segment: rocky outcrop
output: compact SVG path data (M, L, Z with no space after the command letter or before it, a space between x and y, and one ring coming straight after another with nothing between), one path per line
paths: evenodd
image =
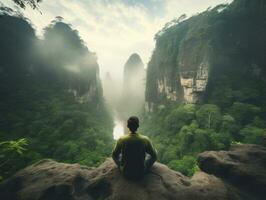
M223 102L240 101L243 95L245 99L253 99L255 95L247 97L248 94L247 90L252 91L258 90L265 93L261 87L256 85L265 85L265 60L260 59L265 55L265 36L266 30L264 24L266 17L266 2L262 1L234 0L230 5L220 5L184 20L178 21L170 26L162 29L155 37L156 45L151 58L148 64L146 83L146 93L145 100L158 106L170 102L200 103L213 102L222 104L221 98Z
M196 71L185 71L181 73L180 74L180 82L184 92L184 100L188 103L196 103L200 101L201 93L205 92L208 81L209 71L209 65L207 61L206 63L202 62Z
M220 151L218 152L214 151L204 152L200 154L198 160L200 168L207 173L212 174L235 186L242 191L243 191L250 196L246 199L254 199L254 196L260 199L265 199L266 179L266 148L255 145L248 144L242 145L233 145L230 151Z
M191 179L178 172L171 170L166 166L157 162L148 174L140 181L134 182L124 179L121 175L113 162L110 158L97 168L91 168L75 164L69 164L59 163L52 160L43 160L28 167L20 171L12 177L0 184L0 199L7 200L85 200L97 200L101 199L116 200L148 200L152 199L157 200L216 200L241 200L264 199L263 190L266 186L265 181L265 171L266 149L262 147L254 145L234 145L230 151L210 152L205 152L199 155L199 166L204 171L198 171Z

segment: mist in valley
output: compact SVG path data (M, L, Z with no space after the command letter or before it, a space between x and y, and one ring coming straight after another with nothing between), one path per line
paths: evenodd
M113 131L114 138L117 139L124 134L128 133L128 128L127 130L126 123L127 119L131 116L138 116L144 112L144 104L145 84L145 80L146 76L143 62L142 62L141 58L137 53L133 53L128 59L125 63L123 73L123 79L121 80L113 79L109 73L107 73L103 81L103 86L104 96L106 101L110 108L113 115L115 125Z
M80 164L83 170L94 170L111 156L117 140L122 136L131 133L127 127L127 121L130 116L137 116L140 120L140 126L137 132L147 136L151 141L158 154L158 161L174 171L181 172L184 179L189 180L203 170L199 156L202 152L211 151L215 156L217 152L226 152L235 147L260 149L265 147L266 129L266 61L265 57L266 47L266 3L262 0L253 1L245 0L189 0L185 1L165 0L130 1L126 0L72 1L26 1L2 0L0 6L0 163L0 181L8 179L21 169L31 164L47 158L63 163ZM100 182L100 187L109 188L108 184ZM95 199L102 198L98 193L97 184ZM224 177L224 170L217 176ZM182 187L191 187L187 182ZM80 177L73 182L79 184ZM108 164L106 174L110 172ZM245 179L243 183L250 182ZM92 191L86 190L86 194ZM250 157L255 158L251 153Z

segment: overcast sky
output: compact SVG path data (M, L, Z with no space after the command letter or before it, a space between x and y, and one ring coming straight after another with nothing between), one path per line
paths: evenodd
M90 50L97 53L102 78L106 72L110 72L113 78L122 78L123 66L130 55L135 52L140 55L145 65L147 64L154 48L154 34L163 27L165 23L183 14L190 16L203 11L209 7L224 3L228 3L233 0L44 0L40 5L40 9L41 13L28 7L24 12L23 10L24 15L31 20L37 30L37 35L42 36L42 29L46 26L57 16L63 17L65 22L72 24L73 28L78 30L81 37L85 42ZM1 0L5 5L13 7L14 5L11 0Z

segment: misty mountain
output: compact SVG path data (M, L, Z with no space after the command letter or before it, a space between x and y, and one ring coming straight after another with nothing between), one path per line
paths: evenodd
M129 57L124 66L124 75L123 79L124 85L124 91L130 90L134 91L138 85L138 84L143 85L141 89L145 86L144 77L145 70L144 72L144 65L142 61L140 56L138 54L134 53ZM142 92L141 90L140 94Z
M123 118L127 118L131 115L135 115L140 114L143 108L144 102L145 79L145 74L144 65L142 61L140 56L136 53L133 53L128 59L125 64L124 67L123 88L121 100L121 102L118 109L122 114Z
M49 26L45 28L44 33L44 39L40 41L38 47L45 67L43 67L45 70L50 68L52 72L52 76L55 76L55 79L62 81L62 84L65 84L69 91L73 92L73 94L81 100L85 99L86 100L92 99L94 98L93 102L101 102L100 98L102 98L102 90L101 83L99 77L99 66L97 62L97 58L95 53L90 52L82 40L78 35L77 31L72 29L70 24L63 23L61 18L56 18Z
M36 36L35 31L29 20L7 8L1 8L0 19L1 30L0 35L0 91L1 95L0 110L0 130L1 140L14 140L25 137L28 143L27 151L16 164L11 155L7 164L1 167L1 176L6 176L29 163L42 158L47 157L66 162L77 162L89 165L97 165L110 152L112 141L112 135L108 132L112 127L112 120L107 111L104 104L96 54L90 51L80 37L77 31L59 17L50 23L44 30L44 34L41 39ZM6 160L8 158L2 157L0 159Z

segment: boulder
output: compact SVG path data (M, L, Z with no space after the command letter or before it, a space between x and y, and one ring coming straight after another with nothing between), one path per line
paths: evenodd
M0 183L0 199L3 200L152 200L229 200L260 199L260 196L253 196L252 194L242 190L242 187L238 187L234 182L228 181L227 177L223 177L219 172L222 168L223 162L219 158L220 156L230 152L239 151L237 147L233 147L232 151L227 152L207 152L200 154L199 163L202 170L194 174L192 178L187 177L178 172L172 170L160 163L155 163L150 172L141 181L131 181L126 179L122 176L112 160L109 158L97 168L92 168L76 164L70 164L60 163L48 159L40 161L20 171L10 178ZM210 163L213 167L206 168L208 158L208 153L212 156L216 156L222 164L218 164ZM254 162L253 164L248 162L242 163L241 158L236 155L235 159L245 166L261 164L261 162ZM252 149L257 148L265 154L259 156L266 156L265 149L253 145ZM249 147L245 148L241 146L243 157L246 150L249 154ZM258 184L262 187L264 183L259 177L257 180L261 180ZM210 171L211 175L203 171ZM219 170L215 169L217 166Z
M235 186L241 190L247 193L251 194L251 196L256 196L260 199L265 199L266 197L265 190L266 192L266 148L261 146L249 144L235 144L237 145L232 145L230 151L209 151L199 154L198 159L199 166L201 170L214 175L221 178L225 181Z

